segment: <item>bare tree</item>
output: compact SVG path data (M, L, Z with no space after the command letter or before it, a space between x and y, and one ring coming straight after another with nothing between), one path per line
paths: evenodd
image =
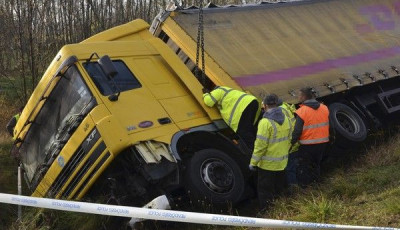
M193 5L198 6L201 0L0 0L0 77L12 82L15 89L21 97L21 101L26 102L28 96L38 82L41 74L57 52L64 44L79 42L99 32L114 26L128 22L140 17L150 23L154 17L172 1L181 4L184 8ZM212 2L218 5L240 4L253 2L257 0L216 0ZM209 1L203 0L204 6Z

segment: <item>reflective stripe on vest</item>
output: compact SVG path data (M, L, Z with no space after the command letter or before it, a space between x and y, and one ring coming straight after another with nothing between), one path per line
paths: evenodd
M293 124L295 121L294 115L291 119L289 113L286 109L285 109L281 107L282 110L286 117L287 117L289 125L290 133L289 131L289 136L290 136L293 129L291 128L293 128Z
M326 122L322 123L312 125L304 126L303 125L303 130L309 129L322 127L325 126L329 126L329 122Z
M252 158L253 160L258 161L263 160L275 162L280 161L287 159L288 159L288 155L287 155L280 157L272 157L266 156L260 157L262 158L253 155Z
M228 90L221 87L218 87L218 89L220 89L224 91L225 91L225 93L221 99L219 103L220 106L222 106L222 103L224 99L229 93L230 92L234 89L230 89Z
M276 143L288 140L290 138L288 137L276 138L270 139L260 135L257 135L257 138L261 140L265 141L269 143Z
M268 119L271 124L273 128L273 138L271 139L265 137L260 135L257 135L257 138L261 140L263 140L269 143L276 143L288 140L290 135L290 131L289 134L289 136L280 138L277 138L277 135L278 133L276 125L274 121L270 119ZM289 120L288 116L287 119Z
M272 126L274 131L273 135L273 139L276 139L277 133L277 129L276 125L274 121L270 119L268 119Z
M206 96L210 96L210 97L214 103L217 103L217 100L216 99L212 94L208 93L203 95L203 100Z
M240 96L234 105L233 109L232 110L228 121L228 125L231 125L232 119L236 109L241 100L246 96L248 96L248 94L244 94ZM227 92L224 96L225 98L225 95L229 93L231 91ZM222 103L223 98L221 101Z
M326 138L313 139L303 140L299 140L299 143L302 144L313 144L327 142L329 141L329 137L324 137Z

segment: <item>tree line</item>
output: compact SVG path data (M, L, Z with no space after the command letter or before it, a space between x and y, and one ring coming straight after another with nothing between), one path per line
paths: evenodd
M4 88L4 84L8 84L8 88L13 89L21 104L24 104L40 79L47 66L61 47L66 44L79 42L103 30L140 18L150 23L155 16L162 10L167 8L171 4L178 4L183 7L198 6L201 0L0 0L0 80L3 85L0 89ZM216 0L212 3L219 5L240 4L257 2L252 0ZM204 0L203 5L208 3Z

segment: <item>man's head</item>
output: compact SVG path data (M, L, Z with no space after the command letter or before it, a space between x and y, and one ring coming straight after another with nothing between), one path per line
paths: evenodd
M274 108L278 106L281 102L277 95L275 94L270 94L266 96L263 101L263 108L266 110L270 108Z
M18 113L21 114L24 108L24 106L20 106L22 107L19 107Z
M303 101L309 100L314 98L314 96L312 88L308 87L307 87L300 89L300 92L298 98L300 102L305 102Z

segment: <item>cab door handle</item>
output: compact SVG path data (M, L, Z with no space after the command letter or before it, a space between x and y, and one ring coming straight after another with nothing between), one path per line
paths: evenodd
M163 118L159 118L158 120L159 124L163 125L168 124L172 122L170 118L169 117L165 117Z

